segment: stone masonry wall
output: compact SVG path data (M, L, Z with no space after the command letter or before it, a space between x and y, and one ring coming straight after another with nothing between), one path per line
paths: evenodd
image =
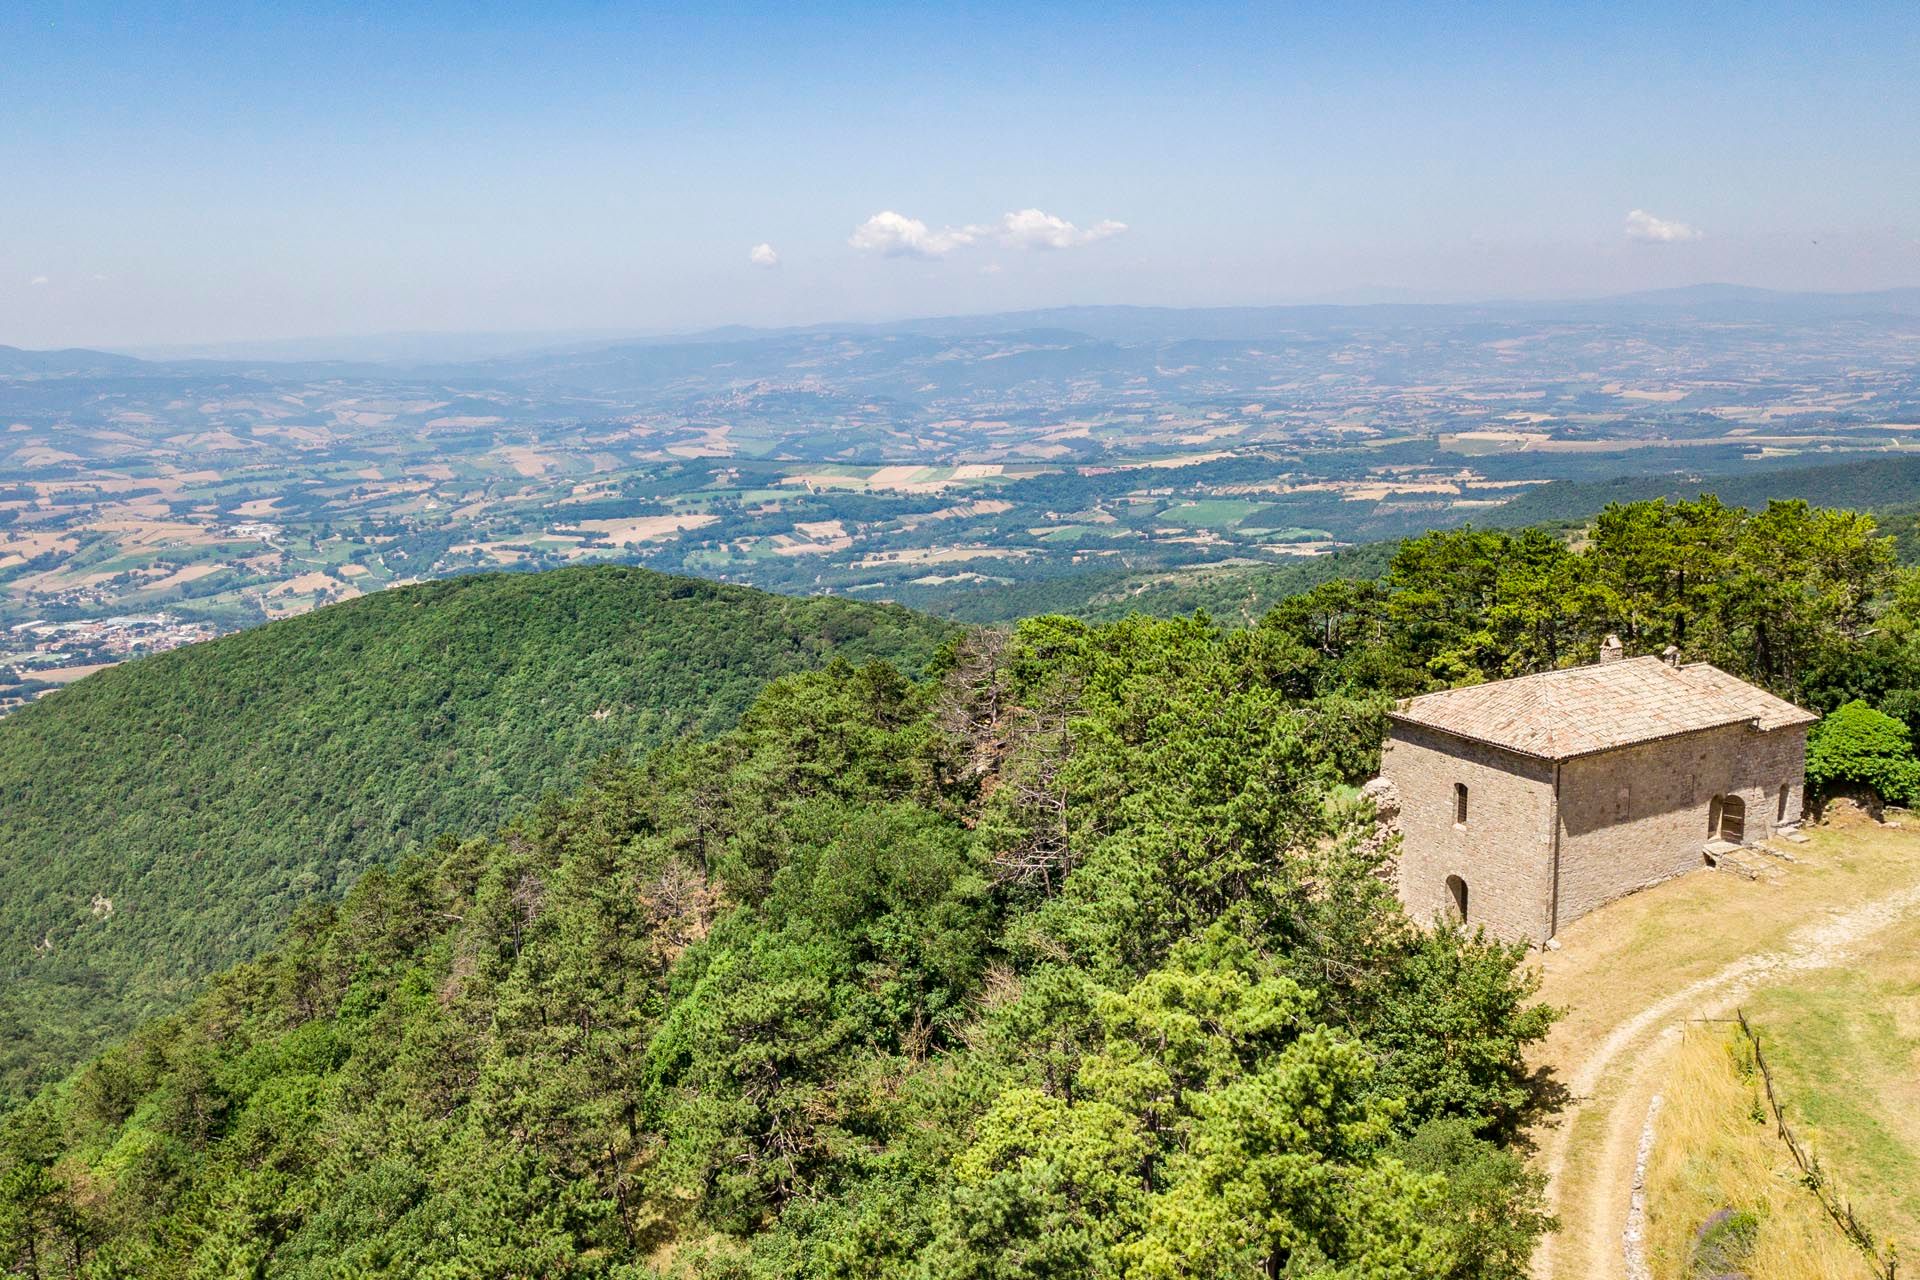
M1549 763L1417 726L1394 721L1384 748L1381 772L1398 790L1403 837L1397 883L1400 899L1415 920L1424 924L1450 911L1446 877L1457 874L1468 884L1468 924L1485 924L1490 932L1505 938L1544 941L1547 929L1553 827L1553 767ZM1467 823L1454 825L1455 783L1468 786Z
M1781 821L1798 821L1803 801L1805 729L1794 727L1763 733L1742 724L1688 734L1567 761L1561 767L1559 802L1560 864L1556 926L1563 926L1603 904L1635 890L1704 865L1703 848L1715 835L1710 825L1715 795L1737 794L1745 801L1747 841L1767 839Z

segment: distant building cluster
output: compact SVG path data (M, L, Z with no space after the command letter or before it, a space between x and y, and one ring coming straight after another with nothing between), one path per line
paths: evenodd
M0 635L0 715L32 701L35 697L98 669L132 657L158 653L212 638L218 630L209 623L183 620L165 612L63 622L34 620L13 625Z

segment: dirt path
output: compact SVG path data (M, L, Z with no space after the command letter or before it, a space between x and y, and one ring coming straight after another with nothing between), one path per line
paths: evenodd
M1711 975L1644 1005L1619 1023L1562 1076L1574 1099L1556 1126L1541 1135L1537 1166L1549 1175L1549 1196L1562 1223L1560 1232L1544 1241L1534 1260L1533 1273L1544 1280L1598 1280L1628 1276L1623 1245L1637 1153L1649 1109L1683 1025L1688 1018L1722 1016L1750 992L1783 976L1843 964L1864 940L1920 910L1920 884L1848 908L1796 929L1781 947L1738 958ZM1576 1166L1581 1171L1571 1193L1561 1197Z

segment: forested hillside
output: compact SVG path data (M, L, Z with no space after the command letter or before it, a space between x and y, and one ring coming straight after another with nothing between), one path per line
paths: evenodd
M488 829L552 790L572 787L598 756L730 727L768 679L819 665L831 654L891 658L916 671L947 633L945 625L899 609L823 599L794 599L626 568L467 577L381 593L316 613L110 669L0 722L0 1101L189 995L203 978L269 941L297 902L336 892L416 839Z
M1824 711L1861 698L1912 726L1920 717L1920 586L1870 517L1783 502L1752 512L1706 500L1609 507L1572 542L1539 530L1440 532L1402 544L1381 576L1322 582L1241 628L1200 617L1093 624L1054 617L954 638L920 682L882 662L784 677L729 732L602 765L571 798L542 800L490 835L444 839L301 909L275 948L0 1121L0 1266L39 1277L536 1275L621 1277L1520 1277L1544 1220L1514 1140L1555 1105L1557 1082L1528 1074L1522 1056L1554 1016L1534 1003L1522 952L1405 919L1387 887L1390 857L1348 787L1373 773L1390 696L1588 661L1610 631L1637 654L1674 646Z
M304 907L279 947L11 1117L0 1138L0 1263L39 1276L529 1276L1519 1276L1540 1222L1537 1184L1503 1145L1549 1096L1525 1073L1520 1052L1548 1026L1514 950L1408 928L1360 837L1367 827L1328 787L1369 767L1339 748L1340 703L1301 704L1281 676L1306 658L1284 631L1138 621L1101 629L1045 620L958 648L940 679L916 686L883 664L788 678L772 687L735 733L601 772L572 800L544 804L494 838L453 841L364 876L343 904Z
M1769 500L1799 499L1819 506L1843 506L1858 510L1911 510L1920 487L1920 458L1907 451L1814 466L1777 466L1740 475L1631 474L1600 480L1557 480L1528 490L1492 513L1499 524L1507 527L1586 520L1609 504L1650 501L1661 498L1676 502L1710 492L1729 506L1763 507Z

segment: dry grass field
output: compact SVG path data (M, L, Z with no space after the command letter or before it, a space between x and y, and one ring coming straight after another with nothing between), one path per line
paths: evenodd
M1722 1023L1695 1023L1686 1030L1667 1073L1646 1176L1646 1258L1653 1276L1678 1277L1738 1270L1752 1276L1828 1280L1873 1280L1867 1259L1839 1233L1811 1193L1793 1177L1797 1170L1765 1111L1750 1059L1740 1052L1742 1042Z
M1777 846L1794 861L1752 855L1762 874L1751 880L1726 872L1697 872L1615 903L1562 931L1560 949L1541 957L1544 998L1568 1010L1539 1053L1575 1098L1559 1119L1534 1136L1562 1227L1536 1256L1536 1275L1574 1280L1628 1275L1623 1244L1637 1152L1653 1096L1671 1097L1685 1028L1696 1019L1727 1017L1745 1007L1780 1066L1786 1093L1805 1102L1812 1141L1867 1217L1884 1213L1882 1234L1900 1234L1899 1194L1874 1192L1895 1169L1914 1169L1911 1130L1889 1120L1912 1081L1912 1059L1919 961L1888 961L1920 948L1920 832L1862 822L1813 830L1810 844ZM1837 1104L1869 1095L1883 1124L1869 1129ZM1890 1025L1908 1046L1860 1052L1859 1041ZM1649 1187L1648 1219L1666 1212L1686 1218L1697 1205L1662 1206ZM1838 1016L1854 1030L1845 1035L1819 1029L1819 1018ZM1834 1098L1823 1119L1813 1109L1822 1096ZM1794 1273L1754 1273L1790 1280Z
M1920 924L1887 929L1855 954L1854 962L1760 990L1745 1004L1748 1017L1762 1039L1778 1085L1790 1103L1790 1120L1817 1151L1863 1219L1878 1234L1920 1250Z

